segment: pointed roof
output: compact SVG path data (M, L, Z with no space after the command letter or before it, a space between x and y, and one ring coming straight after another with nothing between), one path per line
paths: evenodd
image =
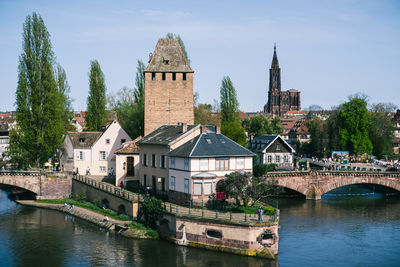
M125 142L119 149L115 150L114 154L138 154L139 152L139 148L137 144L135 143L137 142L143 137L141 136L140 136L136 138L136 139L129 142Z
M280 135L273 135L265 134L267 135L262 135L255 137L254 138L254 139L250 141L249 145L249 149L253 151L262 152L269 148L277 139L280 139L287 147L292 153L296 153L292 146L285 141Z
M279 68L279 65L277 57L276 48L276 44L274 44L274 51L273 58L271 66L272 70L274 68Z
M144 71L145 72L194 72L191 68L185 56L177 39L171 38L160 38L157 44L153 54L150 55L149 63L147 67Z

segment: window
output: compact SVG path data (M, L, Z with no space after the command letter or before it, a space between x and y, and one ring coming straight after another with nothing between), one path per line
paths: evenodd
M100 172L105 173L106 171L106 167L104 166L100 166Z
M162 75L162 80L166 80L166 73L163 72Z
M85 141L85 138L79 138L79 142L82 143L86 142Z
M280 155L276 155L275 160L276 163L280 163Z
M267 161L268 163L272 163L272 156L270 155L267 156Z
M207 195L213 194L212 193L212 182L210 181L206 181L208 182L204 182L204 194Z
M106 152L104 151L100 151L100 160L106 160Z
M194 181L194 190L193 194L196 195L201 195L202 193L202 182L200 181Z
M161 155L160 160L160 168L166 168L166 159L165 155Z
M189 191L189 179L184 179L184 193L187 193L188 195Z
M281 149L280 144L277 144L276 149L276 151L280 151Z
M175 176L171 176L170 181L170 190L175 190Z
M156 79L156 73L153 72L152 75L152 80L155 81Z
M217 158L216 161L216 170L228 170L229 168L229 159L225 158Z
M287 163L289 162L289 156L285 155L284 158L284 162Z
M126 141L126 139L121 139L121 144L125 143Z
M134 168L134 158L132 157L127 157L127 176L133 176L135 175Z
M241 170L245 168L245 161L243 157L239 157L237 158L236 159L236 169Z
M172 80L176 80L176 73L172 73Z
M175 158L171 157L170 160L170 168L175 168Z
M142 156L142 164L143 166L147 166L147 155L145 152Z
M110 144L110 139L107 139L105 140L106 144Z
M77 154L77 160L84 160L85 156L83 155L85 155L83 151L78 151Z
M151 166L155 168L156 166L156 155L154 154L152 154L151 162Z
M186 80L186 73L183 73L183 80Z
M184 160L184 170L189 170L189 160L190 159L186 158Z
M165 179L163 176L161 179L161 189L164 193L166 190L165 183Z
M206 159L200 159L200 171L207 171L208 169L208 158L204 158Z
M145 188L147 185L147 175L144 175L143 178L143 184Z

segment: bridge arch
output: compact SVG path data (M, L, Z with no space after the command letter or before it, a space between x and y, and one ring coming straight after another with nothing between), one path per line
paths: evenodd
M23 174L17 173L19 174L12 172L6 172L2 171L0 175L0 184L2 184L19 188L29 191L37 195L40 195L41 190L40 185L40 173L39 175L35 175L22 173Z

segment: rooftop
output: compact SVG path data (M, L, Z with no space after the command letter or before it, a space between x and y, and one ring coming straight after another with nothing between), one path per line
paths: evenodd
M156 46L154 53L150 56L149 63L144 72L194 72L191 68L183 52L177 39L167 38L160 38Z
M115 151L115 154L138 154L139 152L139 148L137 144L135 143L137 142L143 137L141 136L140 136L136 138L136 139L129 142L124 143L120 148Z

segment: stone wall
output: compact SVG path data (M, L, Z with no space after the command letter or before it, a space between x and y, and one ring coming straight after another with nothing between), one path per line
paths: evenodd
M137 218L138 207L138 203L134 201L125 199L121 196L118 196L94 187L90 185L84 183L77 180L72 180L72 194L84 195L88 201L95 203L97 202L99 206L105 205L106 207L116 211L120 213L124 213L128 215L133 218Z
M68 178L50 178L44 177L46 178L42 178L41 184L41 195L36 197L38 198L36 199L49 199L66 198L70 196L71 194L72 183L72 179Z
M174 238L177 244L206 248L219 251L230 252L243 255L273 258L278 254L278 247L279 241L278 228L278 224L255 224L251 225L230 223L222 221L198 218L178 217L172 214L166 213L160 221L159 229L162 234ZM184 231L187 239L183 240Z

